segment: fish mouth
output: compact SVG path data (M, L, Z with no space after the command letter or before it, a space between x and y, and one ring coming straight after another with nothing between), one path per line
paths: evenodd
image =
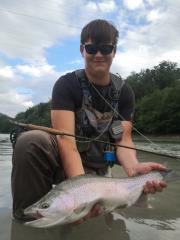
M37 209L36 215L38 220L39 219L43 217L44 217Z
M23 215L28 216L34 219L39 219L44 217L40 212L39 210L32 211L28 211L28 209L26 210L25 208L24 213L25 214Z

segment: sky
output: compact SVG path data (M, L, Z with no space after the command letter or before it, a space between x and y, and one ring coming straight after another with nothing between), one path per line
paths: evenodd
M175 62L180 66L180 0L80 0L20 0L16 1L10 0L0 0L0 112L9 116L15 117L17 113L22 112L35 105L41 102L46 102L51 99L52 89L55 82L62 75L73 70L84 67L83 59L79 51L81 29L90 21L98 18L105 19L112 22L117 28L120 35L116 54L111 69L112 72L119 73L124 79L133 72L139 72L144 69L151 68L164 60Z

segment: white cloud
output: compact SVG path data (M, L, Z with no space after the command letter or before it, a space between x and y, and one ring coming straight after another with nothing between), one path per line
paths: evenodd
M8 78L7 74L0 78L0 112L7 114L14 117L18 112L23 111L32 106L41 102L47 102L51 98L51 94L54 82L57 80L60 75L65 74L55 71L54 66L49 65L45 64L43 65L18 65L10 68L13 78ZM3 68L6 69L6 67ZM8 65L7 68L8 70Z
M37 66L29 65L17 65L17 69L19 72L20 73L26 74L31 76L38 77L47 76L47 74L53 74L54 72L54 67L50 65L46 64L44 65Z
M70 59L71 52L67 48L67 62L66 67L59 72L55 62L51 65L46 57L46 49L59 44L64 47L63 41L79 38L81 28L89 21L96 18L114 18L115 25L119 27L120 33L120 39L117 52L112 68L112 72L118 72L125 77L133 71L139 72L142 69L153 67L163 60L168 60L180 63L180 33L179 29L180 15L180 0L175 0L171 1L167 0L162 1L158 0L125 0L120 4L121 1L105 0L98 1L96 0L63 0L59 1L53 0L46 1L40 0L37 1L33 0L27 5L24 0L14 1L7 0L1 2L0 11L1 17L0 26L1 30L0 49L1 56L0 63L0 112L14 116L17 112L24 111L27 107L40 102L45 102L51 98L51 94L54 83L58 77L67 72L74 70L68 68L78 68L82 63L78 55L74 56ZM58 65L61 66L65 61L60 54ZM15 60L11 66L9 60ZM9 9L11 11L4 11Z
M7 113L8 111L8 115L14 117L17 113L17 109L20 111L24 111L28 108L33 106L33 102L31 100L32 96L28 95L18 94L15 90L11 90L5 93L0 93L0 112L3 113Z
M89 1L86 6L87 9L92 12L96 12L98 9L97 4L94 2Z
M11 58L19 58L34 63L34 62L42 64L46 61L45 50L50 47L60 43L66 39L79 35L81 28L90 20L97 18L103 18L104 14L112 12L117 8L114 0L103 0L99 2L82 0L77 1L75 0L66 0L56 1L52 0L48 1L38 0L32 0L30 4L26 5L24 0L19 0L18 3L8 0L2 2L0 8L1 17L0 26L1 32L0 47L0 51L7 56Z
M179 46L180 36L179 26L180 18L180 2L174 0L173 3L168 0L163 2L164 4L159 5L159 1L153 1L153 8L149 9L148 7L143 9L138 10L135 15L129 15L130 13L124 10L120 11L119 21L123 22L122 29L120 23L120 42L119 47L112 69L113 71L117 71L123 75L124 77L130 74L130 72L134 71L138 72L142 69L149 68L153 67L154 65L158 65L160 61L166 60L173 61L177 62L180 67L180 44ZM140 24L134 25L134 21L142 15L144 24ZM129 17L133 17L136 19L132 22L129 22ZM148 24L145 23L147 19Z
M147 16L147 20L153 22L158 21L156 20L160 20L161 16L161 13L160 15L159 10L153 10L149 12Z
M131 10L135 10L136 9L144 6L143 1L144 0L123 0L124 4L127 8Z
M0 75L1 79L2 77L9 78L13 78L14 77L14 73L11 66L7 66L0 68Z
M152 63L152 59L149 58L149 53L147 49L142 47L138 49L137 49L132 52L132 50L127 51L123 53L118 52L114 60L114 62L112 66L112 70L113 72L117 72L124 77L127 77L132 71L138 72L142 69L144 68L148 68L153 66L157 60L155 57L153 62Z
M103 1L102 1L98 3L99 9L103 12L107 13L112 12L116 10L116 5L114 1L112 0L105 0Z
M160 0L146 0L148 4L149 3L151 6L155 5L160 2L162 3L162 1Z

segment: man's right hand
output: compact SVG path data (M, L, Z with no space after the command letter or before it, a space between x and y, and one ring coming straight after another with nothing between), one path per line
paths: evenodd
M77 225L82 223L87 220L91 218L96 217L102 214L103 212L102 206L101 205L97 203L97 204L94 205L89 213L81 219L75 222L74 224Z

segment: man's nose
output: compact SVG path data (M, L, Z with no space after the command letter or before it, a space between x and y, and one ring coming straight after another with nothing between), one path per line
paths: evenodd
M95 56L99 57L98 56L102 57L103 55L99 50L98 51L95 55Z

